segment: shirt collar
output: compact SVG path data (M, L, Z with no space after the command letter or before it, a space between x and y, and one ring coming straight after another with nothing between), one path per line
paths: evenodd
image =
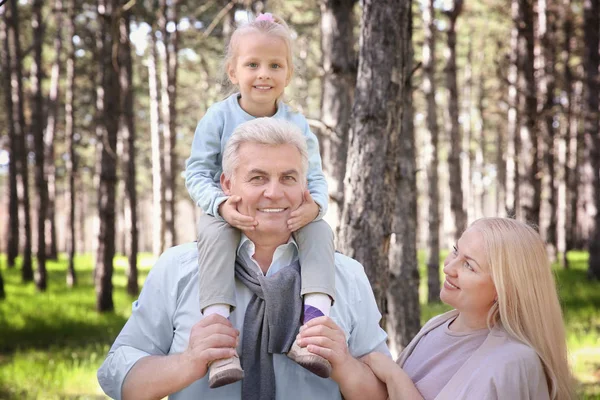
M288 266L298 259L298 245L291 234L287 242L277 247L273 256L272 262L267 272L266 276L270 276L278 271L282 268ZM260 267L253 257L255 250L255 244L242 232L240 242L237 249L237 256L243 258L248 265L255 266L258 272L262 274Z

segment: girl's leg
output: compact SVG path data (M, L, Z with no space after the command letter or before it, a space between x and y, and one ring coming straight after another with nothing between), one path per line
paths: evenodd
M204 316L217 313L227 318L235 306L235 290L234 275L236 251L240 238L240 232L227 223L209 215L202 215L198 222L198 255L200 308ZM216 360L209 365L209 387L215 388L229 384L243 379L244 373L241 367L237 353L234 357Z
M205 315L219 313L225 317L229 317L229 312L235 308L235 291L234 274L236 251L240 238L240 231L232 227L226 222L209 215L202 215L198 222L198 238L197 242L198 252L200 308Z
M299 248L299 259L301 267L301 274L302 282L301 293L304 298L304 324L316 316L329 315L329 310L335 298L335 286L334 235L328 224L323 219L308 224L294 234Z

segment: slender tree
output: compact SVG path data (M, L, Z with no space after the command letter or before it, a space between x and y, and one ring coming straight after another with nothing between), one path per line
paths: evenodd
M68 218L66 234L67 240L68 265L66 279L68 287L73 287L77 282L74 261L76 249L76 192L75 187L77 170L75 145L74 112L75 112L74 101L75 69L75 47L73 42L73 38L75 34L75 4L76 0L69 0L68 9L68 17L66 20L66 29L67 33L66 50L67 57L66 66L65 89L65 136L68 155L65 162L68 187L66 194L67 212Z
M33 281L32 255L29 183L28 152L27 148L25 116L24 112L23 77L22 64L23 56L20 45L19 21L17 0L9 0L6 6L6 19L7 23L10 58L11 92L13 108L13 123L15 135L15 148L10 152L16 163L18 196L22 211L23 221L22 225L24 240L23 247L22 280L26 282Z
M548 253L552 261L556 260L558 244L558 188L559 184L556 173L556 162L558 149L556 145L556 133L555 122L557 118L555 105L556 71L556 57L555 34L556 17L554 0L538 0L538 33L540 45L540 56L539 64L542 70L539 78L540 98L540 104L541 108L539 114L542 118L544 128L539 131L543 136L545 145L543 155L544 165L547 177L546 182L548 193L549 219L545 237Z
M505 209L507 216L515 217L520 210L520 199L519 192L520 178L518 173L520 162L518 156L520 149L520 139L519 135L520 123L519 69L521 61L519 46L521 35L519 27L520 26L519 13L519 0L512 0L511 5L511 14L513 26L511 30L510 47L510 61L508 73L508 104L509 108L508 113L506 151L506 155L505 162L506 166Z
M98 191L98 205L100 224L99 228L95 275L95 284L97 297L96 308L101 312L114 310L112 277L114 268L113 261L115 253L115 221L116 207L117 156L116 149L119 125L118 121L120 99L119 76L118 65L113 61L118 55L113 53L113 49L118 49L118 17L119 5L118 0L98 0L98 17L100 21L100 42L97 46L101 62L102 76L101 85L98 89L98 105L100 106L101 118L98 122L100 135L100 173Z
M519 157L520 161L519 168L520 179L519 186L520 206L523 210L523 217L535 226L539 226L540 220L541 186L539 136L538 130L537 81L535 73L535 48L533 0L519 0L519 26L522 32L520 45L522 74L524 81L523 93L524 99L524 120L520 130L520 148Z
M120 42L120 69L121 109L121 135L124 141L123 164L125 175L125 187L130 219L127 224L130 230L129 234L123 235L129 238L129 247L127 275L127 291L131 296L139 293L137 264L138 240L137 205L136 172L135 160L136 156L135 142L136 142L133 87L133 71L130 40L129 39L131 14L130 10L123 10L119 23L120 34L119 38Z
M321 40L323 75L321 97L321 120L327 128L321 131L321 140L323 159L323 166L329 181L329 196L335 205L335 210L330 210L336 213L339 221L344 201L344 178L346 171L346 163L348 144L348 133L350 128L352 105L356 80L356 53L354 49L355 39L353 32L355 18L353 11L356 0L346 0L340 1L326 0L321 2Z
M577 176L575 167L577 160L576 154L577 144L577 124L574 118L574 79L573 72L570 65L572 52L573 24L571 8L571 0L563 0L562 15L562 30L564 37L562 56L563 74L563 88L565 101L565 105L563 129L563 135L565 142L564 178L565 182L565 214L564 218L565 240L564 249L561 262L565 269L569 267L567 253L574 248L574 241L577 213L577 203L578 193Z
M8 218L7 241L7 263L9 268L14 267L19 248L19 226L17 180L18 171L17 167L18 141L17 133L14 117L14 105L12 99L12 90L11 86L12 76L12 68L11 51L8 32L7 22L12 18L11 13L10 5L5 6L7 7L0 9L2 13L0 20L0 32L2 43L0 51L3 82L2 83L8 133L10 155L9 162L9 199Z
M457 20L462 11L463 4L463 0L453 0L451 9L444 12L450 21L447 30L447 57L445 69L446 75L446 84L448 92L448 112L449 116L447 129L449 133L450 143L451 147L448 155L451 210L454 217L455 238L458 239L462 233L466 229L467 217L463 202L461 153L467 150L462 148L462 136L459 121L459 104L457 78L456 55L456 26Z
M430 143L428 144L431 154L427 168L429 207L428 232L428 258L427 262L428 302L438 302L440 291L440 242L439 238L440 222L440 213L439 178L438 174L439 158L438 139L439 135L437 111L437 106L435 98L436 92L436 81L435 77L436 65L436 33L434 0L426 0L423 5L423 24L425 39L423 46L423 89L427 103L427 126L430 136Z
M590 153L590 162L592 169L592 198L596 211L589 240L589 251L590 255L588 269L588 277L595 280L600 279L600 107L599 93L600 89L599 77L600 55L600 0L584 0L584 23L585 63L586 74L585 79L586 90L585 129L585 141Z
M177 243L177 237L175 228L176 184L179 173L176 152L176 94L178 62L177 54L178 48L177 11L178 1L159 0L158 16L157 21L162 40L158 48L161 65L160 72L161 87L162 92L160 96L163 138L163 177L165 213L165 247L171 247ZM169 25L174 26L174 31L170 32Z
M153 29L150 33L150 46L147 64L148 70L148 77L150 117L151 148L152 170L153 213L153 252L156 257L165 249L165 215L163 165L164 163L162 155L163 144L163 138L160 132L158 82L158 78L156 64L156 39Z
M56 260L58 256L56 224L56 178L55 155L55 148L54 144L55 140L59 106L59 83L61 71L62 37L63 13L63 5L62 0L55 0L54 11L54 17L56 29L56 35L54 41L54 58L51 69L51 73L50 86L47 103L47 118L45 136L45 146L46 150L45 161L46 162L45 169L47 177L48 196L47 219L47 233L49 233L46 258Z
M33 48L34 54L31 70L32 111L31 128L34 140L35 156L35 182L37 190L37 211L38 221L37 226L38 230L37 259L37 267L35 277L36 286L38 290L45 291L47 286L46 269L46 254L45 225L48 202L48 191L45 173L44 117L42 88L44 72L42 65L42 58L44 29L42 17L43 0L34 0L32 7Z

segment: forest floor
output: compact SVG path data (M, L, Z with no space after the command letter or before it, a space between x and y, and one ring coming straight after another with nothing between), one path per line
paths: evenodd
M103 314L95 312L95 295L92 278L93 260L91 254L76 258L77 286L71 289L66 286L66 260L64 255L56 262L48 262L48 291L38 294L33 283L22 284L19 269L7 269L4 256L0 254L0 266L5 283L6 299L0 302L0 399L38 400L65 399L106 399L96 381L96 371L107 353L110 345L130 314L131 304L135 299L125 293L125 274L126 260L123 256L116 259L113 279L115 312ZM579 383L578 393L580 399L600 399L600 283L591 283L586 280L587 254L583 252L569 253L571 268L567 271L556 266L556 274L563 306L569 351L574 373ZM449 308L440 304L422 304L422 322ZM141 255L139 261L140 282L144 281L153 261L150 255ZM421 299L426 299L426 283L423 278L421 285ZM423 262L421 277L425 277Z

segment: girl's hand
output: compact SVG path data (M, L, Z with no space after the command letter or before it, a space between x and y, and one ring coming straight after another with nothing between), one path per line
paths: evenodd
M252 217L241 214L237 209L237 205L241 200L240 196L235 195L229 197L226 201L220 204L219 209L219 214L232 226L241 230L254 230L258 222Z
M309 223L315 220L319 213L319 207L310 194L310 193L307 189L304 193L304 200L301 206L290 214L290 218L288 221L288 228L291 232L295 232Z

